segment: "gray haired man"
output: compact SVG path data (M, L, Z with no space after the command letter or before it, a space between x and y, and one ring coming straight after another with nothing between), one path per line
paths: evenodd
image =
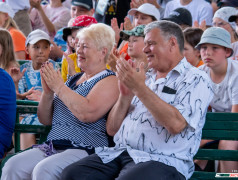
M115 146L97 148L96 153L69 166L65 169L62 175L63 179L69 180L78 177L85 180L98 179L105 180L109 180L117 178L120 180L129 180L134 179L138 180L157 179L155 180L187 179L191 176L194 170L193 157L196 153L200 144L202 128L205 122L205 117L208 106L213 96L208 77L205 73L190 65L183 55L184 40L182 30L177 24L167 21L157 21L149 24L145 27L145 44L144 51L147 57L148 65L150 69L146 74L142 63L140 64L139 71L135 68L132 62L119 59L117 63L117 76L119 80L119 84L120 94L118 100L112 109L108 117L107 124L107 131L109 135L114 136Z

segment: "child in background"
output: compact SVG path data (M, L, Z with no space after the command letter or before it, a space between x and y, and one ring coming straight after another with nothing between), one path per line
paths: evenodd
M69 42L74 49L76 45L76 36L78 31L84 27L86 27L92 24L93 24L97 23L96 19L93 17L85 15L80 15L82 16L79 16L74 19L71 27L64 28L63 33L63 39L66 40L71 37L71 41L72 42L68 41L68 44ZM77 65L77 56L75 52L71 54L67 53L64 54L65 58L62 61L61 73L64 81L65 83L69 75L71 76L81 71L79 67Z
M226 112L237 113L238 111L238 62L230 59L229 57L232 56L233 52L230 33L224 29L219 27L212 27L205 30L203 34L199 43L196 47L200 50L201 57L204 62L204 65L199 67L199 68L207 73L211 79L214 95L213 99L210 104L213 112ZM218 171L222 173L232 173L233 170L237 169L238 165L238 161L219 161ZM218 149L231 150L238 150L238 141L234 141L220 140ZM202 140L200 144L205 144ZM204 166L203 167L199 164L203 170Z
M200 51L194 47L200 42L201 37L204 31L199 28L187 28L183 31L185 40L184 47L184 55L189 63L194 66L197 67L201 66L203 63L202 59L201 61Z
M10 34L6 29L0 28L0 68L5 69L3 70L7 71L10 75L11 73L12 68L18 68L20 67L18 63L15 58L13 43L12 39Z
M18 28L18 27L13 19L14 15L15 15L13 11L10 6L9 7L6 3L0 2L0 19L1 17L0 27L5 29L8 30L11 35L13 42L14 46L14 50L16 59L25 60L25 59L29 59L29 57L26 57L25 48L25 41L26 39L24 35Z
M45 63L52 63L55 69L59 69L59 65L52 60L48 60L50 51L50 38L48 34L41 30L36 30L31 32L28 36L26 40L26 52L31 56L32 60L20 66L20 73L16 74L16 76L21 77L19 81L20 82L16 82L17 91L21 94L25 94L27 95L20 98L36 101L40 101L42 91L43 91L41 82L40 71L41 66ZM33 144L35 144L35 138L34 134L21 134L21 150L29 147ZM21 124L41 125L36 114L34 115L27 115L23 120L22 118Z

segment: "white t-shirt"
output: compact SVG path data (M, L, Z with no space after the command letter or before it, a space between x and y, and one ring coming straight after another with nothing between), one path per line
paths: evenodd
M174 0L169 2L168 2L165 9L164 18L167 18L170 14L171 12L177 8L181 7L185 8L190 11L190 12L192 16L193 24L195 20L199 22L199 24L204 20L206 20L206 24L210 26L212 26L213 11L212 7L209 3L204 0L193 0L187 5L183 6L180 2L180 0Z
M232 46L232 48L234 52L232 56L231 55L231 59L236 60L238 60L238 41L235 42L231 44Z
M217 84L212 82L213 92L214 90L214 96L210 104L211 107L213 112L231 112L232 106L238 104L238 61L234 61L234 60L229 59L227 60L228 62L227 71L226 75L224 79L221 83ZM210 78L210 68L209 68L205 65L203 65L198 68L206 72Z

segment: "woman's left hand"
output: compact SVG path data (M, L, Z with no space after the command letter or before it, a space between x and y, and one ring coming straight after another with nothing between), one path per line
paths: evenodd
M61 75L60 70L56 71L54 68L52 63L46 62L43 66L42 64L41 73L41 74L47 85L51 90L57 94L64 85L63 79L62 79Z

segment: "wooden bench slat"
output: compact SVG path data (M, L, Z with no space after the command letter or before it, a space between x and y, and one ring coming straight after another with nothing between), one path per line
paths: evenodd
M16 124L15 127L15 132L26 133L33 133L48 134L51 128L51 126L34 125L30 125L26 124L28 125L22 124Z
M238 140L238 132L237 130L235 131L221 130L217 131L219 130L203 130L202 135L202 139L206 139L221 140Z
M206 121L227 121L225 120L234 121L238 121L238 113L221 113L215 112L217 113L208 112L206 115Z
M196 155L195 155L194 159L209 160L223 160L234 161L238 161L238 154L236 150L226 150L210 149L199 149Z
M211 130L236 130L237 132L238 126L238 121L207 121L203 129L204 130L208 129Z

